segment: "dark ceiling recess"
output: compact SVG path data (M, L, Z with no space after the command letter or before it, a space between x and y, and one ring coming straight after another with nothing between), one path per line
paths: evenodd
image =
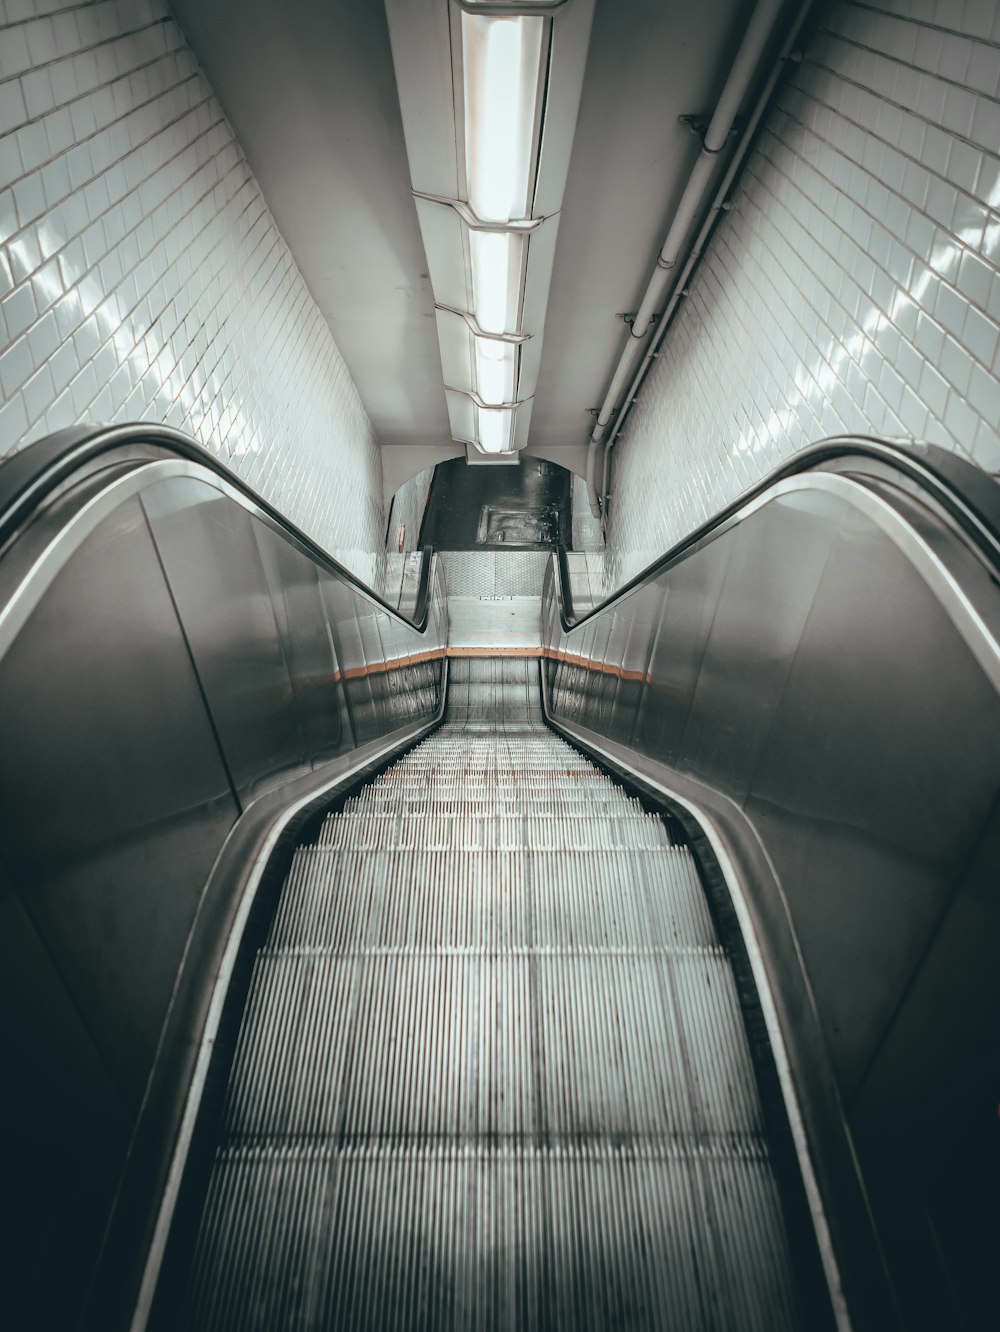
M571 543L571 500L570 473L560 466L538 458L522 457L519 466L469 467L463 458L440 463L435 470L420 539L421 543L445 550L498 549L544 550Z

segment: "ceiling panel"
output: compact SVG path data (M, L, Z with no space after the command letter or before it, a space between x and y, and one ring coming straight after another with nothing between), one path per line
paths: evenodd
M453 453L430 286L413 202L384 11L378 0L175 0L172 5L237 133L272 212L327 320L383 444L391 447L398 473L398 446L413 446L424 460L434 445ZM680 114L711 112L738 43L749 8L742 0L701 0L697 6L652 0L597 0L583 96L560 222L529 452L571 449L564 459L580 465L591 422L585 411L600 402L622 344L625 329L617 314L635 309L698 148L697 139L677 121Z
M666 4L659 0L597 0L586 78L562 212L533 419L533 443L552 448L585 444L593 423L586 410L601 403L624 340L625 325L618 315L636 310L683 187L698 155L700 142L678 119L681 114L711 113L738 45L749 6L739 0L699 0L698 4Z

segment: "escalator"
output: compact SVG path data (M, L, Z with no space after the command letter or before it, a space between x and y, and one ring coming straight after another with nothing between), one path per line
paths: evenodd
M0 467L0 635L3 964L0 1015L8 1074L8 1212L19 1221L6 1288L12 1326L165 1329L396 1327L880 1329L985 1326L996 1170L1000 1000L993 961L1000 920L1000 505L992 478L941 453L852 438L808 449L605 601L581 588L566 551L547 566L537 643L498 656L450 639L442 563L428 550L388 603L182 435L139 425L55 436Z
M257 954L199 1232L187 1305L164 1324L195 1329L330 1327L790 1328L822 1325L801 1313L735 984L688 849L673 842L663 821L550 731L540 718L536 662L453 662L451 688L469 678L482 720L454 717L323 821L314 840L296 850L268 936Z

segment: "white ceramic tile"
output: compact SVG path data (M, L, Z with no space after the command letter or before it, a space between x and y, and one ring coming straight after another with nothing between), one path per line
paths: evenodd
M997 351L999 330L995 321L971 305L967 310L963 331L963 342L972 354L985 365L990 365Z
M384 561L380 455L373 430L331 336L276 228L222 112L163 0L110 0L82 6L72 0L5 0L6 27L0 44L0 455L71 422L144 418L171 422L198 438L361 576L377 580Z
M1000 104L990 98L980 96L975 99L970 134L973 141L988 151L995 154L1000 143Z
M0 77L6 79L22 73L31 67L31 60L25 30L19 26L6 30L0 45Z
M973 43L965 82L970 89L988 96L995 96L1000 86L1000 51L994 46L987 46L984 42Z
M735 193L735 206L718 227L615 451L605 586L613 586L645 565L790 454L820 436L850 430L928 438L1000 472L1000 326L1000 106L994 98L1000 75L995 3L919 0L832 0L822 5L804 58L780 93Z
M583 478L574 474L572 480L571 510L572 514L572 547L575 552L603 552L604 542L599 523L591 514L588 498L586 484Z
M394 496L386 535L387 545L390 551L396 552L398 548L398 536L400 527L405 528L403 550L407 552L416 550L422 521L434 472L433 466L412 477L397 490Z

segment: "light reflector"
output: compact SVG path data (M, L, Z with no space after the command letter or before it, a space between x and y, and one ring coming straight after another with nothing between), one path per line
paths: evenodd
M594 0L385 0L413 188L435 306L451 438L465 446L470 461L514 462L528 440L555 244L585 66Z
M515 381L515 370L517 350L515 345L485 338L474 338L477 387L478 395L486 403L498 406L514 399Z
M477 408L479 435L478 443L484 452L497 454L511 451L511 442L513 419L513 412L509 410L497 410L485 408Z
M533 171L536 111L545 20L539 17L489 17L462 12L462 27L467 185L470 205L480 220L502 223L526 216Z
M472 276L473 312L480 327L484 332L497 333L516 331L521 281L523 238L509 233L471 230L469 236Z

